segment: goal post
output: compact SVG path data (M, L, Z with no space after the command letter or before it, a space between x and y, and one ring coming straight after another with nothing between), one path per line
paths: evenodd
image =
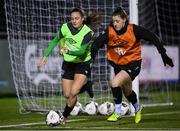
M129 22L134 24L138 25L138 0L129 0ZM132 83L133 89L136 93L138 101L139 101L139 80L138 76L137 76ZM130 105L130 109L132 117L134 114L135 116L135 110L133 106L132 105L131 103Z
M136 24L137 25L139 24L139 20L140 16L138 15L141 13L138 13L138 9L140 9L140 6L138 6L139 4L138 5L138 0L129 0L129 19L130 23ZM170 94L169 87L170 86L165 86L165 91L161 93L165 93L163 94L168 96L166 96L166 100L162 102L158 102L158 101L154 103L149 103L144 102L144 100L143 101L143 103L142 101L144 107L161 106L173 105L173 104L170 99L169 92ZM133 90L136 92L138 100L141 103L140 99L144 99L145 98L141 97L145 94L148 94L148 92L146 93L142 91L141 92L142 95L140 97L140 90L139 92L140 85L140 81L139 81L140 79L138 75L133 82ZM153 1L155 2L155 7L156 11L155 12L157 16L158 17L158 15L160 15L158 11L157 2L157 0ZM177 53L173 55L175 56L171 56L172 58L174 57L178 57L178 53L179 54L176 47L174 47L174 51ZM131 103L130 107L131 111L131 115L135 115L134 113L135 111ZM157 20L159 27L158 25L158 29L159 31L161 27L160 24L160 18L156 18L158 19ZM162 34L160 33L159 32L159 37L162 38ZM150 96L147 96L147 99L151 99L153 98L148 98L149 97L153 97L149 95ZM146 47L146 46L143 46L142 50L147 48ZM176 81L178 78L176 74L175 73L176 79L175 77ZM158 81L156 82L161 84L161 81L156 80ZM147 85L149 85L148 83L152 83L149 81L149 82L147 81ZM157 86L158 89L158 86L161 86L157 84L154 85ZM179 69L174 69L174 71L177 70ZM142 65L142 69L143 67L145 65ZM149 86L149 88L153 88L150 86ZM165 48L167 49L170 47L166 48L168 47ZM156 50L155 47L154 50ZM177 65L179 65L178 62ZM163 71L166 72L166 70ZM173 78L168 78L171 79ZM155 88L157 87L152 87ZM141 54L143 55L145 54ZM145 56L141 56L143 57ZM152 82L153 84L153 81Z

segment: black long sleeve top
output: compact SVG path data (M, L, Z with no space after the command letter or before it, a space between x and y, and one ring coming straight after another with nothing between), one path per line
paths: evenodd
M144 40L152 42L156 47L158 51L160 54L164 54L166 51L166 50L163 46L163 42L157 35L141 26L133 24L135 25L133 25L133 29L136 39L136 41L140 41L141 39L145 39ZM101 48L106 44L108 43L109 38L108 34L108 30L106 30L106 31L95 39L93 43L92 42L91 51L92 57L96 57L95 56L100 48ZM124 27L119 31L117 31L114 29L118 35L121 35L126 32L128 24L130 23L126 22ZM112 24L109 26L113 26Z

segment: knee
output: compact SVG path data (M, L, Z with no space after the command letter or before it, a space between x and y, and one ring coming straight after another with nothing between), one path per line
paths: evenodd
M78 92L76 91L71 91L70 95L68 96L71 98L73 98L77 96Z
M76 97L78 93L77 91L73 91L73 90L70 92L63 92L63 96L67 99Z
M70 93L67 93L63 92L63 96L67 99L71 98L70 97Z
M115 87L119 87L120 85L120 83L114 79L111 81L111 84L112 88Z

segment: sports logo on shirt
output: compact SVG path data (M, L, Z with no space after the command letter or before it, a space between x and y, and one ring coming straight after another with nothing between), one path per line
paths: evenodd
M72 45L72 44L76 44L77 43L74 39L70 38L65 38L65 41Z
M118 47L115 47L114 50L117 54L121 56L125 55L127 51Z
M75 51L79 49L74 45L77 43L74 39L70 38L65 38L65 46L68 50L73 51Z
M126 52L127 44L128 42L122 39L117 39L113 40L113 45L111 45L114 49L114 50L117 54L121 56L125 55L127 51Z
M113 45L112 46L124 47L125 49L128 45L127 44L128 42L122 39L115 39L117 40L113 40Z

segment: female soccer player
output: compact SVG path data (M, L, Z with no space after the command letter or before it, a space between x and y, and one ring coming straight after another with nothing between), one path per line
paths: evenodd
M120 119L121 119L121 115L122 89L125 96L129 102L131 102L135 109L135 123L139 123L141 119L141 113L142 107L137 99L136 93L132 90L132 82L139 73L141 68L141 44L140 40L142 39L153 42L161 56L164 63L164 65L168 65L172 67L174 66L171 57L170 59L166 53L166 49L163 46L163 42L155 34L140 26L128 23L127 19L127 15L125 11L120 7L119 7L113 12L112 17L112 23L108 26L107 30L94 41L92 45L91 52L92 58L95 59L95 56L99 48L103 47L103 46L106 42L107 46L107 58L109 62L114 69L115 75L111 82L112 93L114 98L115 106L115 110L113 114L106 120L111 121L116 121ZM151 53L150 51L149 54Z
M90 82L85 83L90 75L91 70L90 69L91 54L90 53L90 46L93 35L93 32L88 25L84 23L95 24L93 23L98 24L98 22L97 15L92 15L86 18L89 18L85 20L85 15L83 11L79 8L74 8L70 13L70 22L66 23L61 26L58 34L51 42L45 52L43 57L40 60L38 66L40 67L46 63L48 57L59 41L60 43L60 53L63 54L63 58L64 60L62 66L62 80L63 94L67 99L67 104L64 110L63 115L66 119L70 113L75 105L77 101L77 95L82 92L86 90L87 90L91 98L92 97L93 97L92 87L92 83Z

